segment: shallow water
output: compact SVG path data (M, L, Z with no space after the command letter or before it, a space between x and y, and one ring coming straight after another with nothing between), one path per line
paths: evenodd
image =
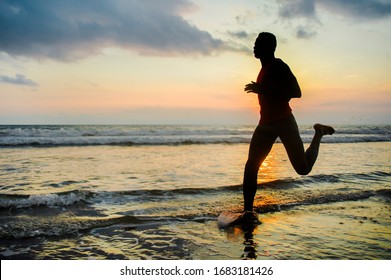
M309 177L294 174L282 145L277 143L260 170L258 191L255 206L263 223L254 229L235 227L219 230L216 219L221 211L239 211L242 207L241 180L248 147L247 143L224 144L148 145L80 145L6 147L1 148L0 175L0 259L236 259L247 258L270 259L391 259L391 142L361 142L357 143L327 143L322 145L317 163Z

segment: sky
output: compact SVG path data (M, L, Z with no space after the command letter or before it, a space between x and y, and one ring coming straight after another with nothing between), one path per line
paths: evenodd
M291 100L291 106L299 124L310 124L318 122L333 124L391 124L391 0L151 0L0 0L0 124L258 124L259 108L256 95L244 92L244 85L256 79L261 66L252 53L253 44L259 32L266 31L275 33L278 43L276 55L288 64L298 80L303 94L302 98Z

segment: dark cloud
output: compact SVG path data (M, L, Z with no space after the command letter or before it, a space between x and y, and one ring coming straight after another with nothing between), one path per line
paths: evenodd
M306 25L301 25L296 27L296 37L302 39L308 39L314 37L317 33L314 29L315 26L321 24L319 17L320 12L324 11L350 18L356 20L367 20L382 19L391 15L391 0L310 0L277 0L279 7L279 14L280 18L288 20L299 19L308 21Z
M324 7L332 12L338 13L346 16L357 17L361 19L379 19L387 17L391 15L391 0L317 0L320 6Z
M2 75L0 75L0 82L4 83L20 85L33 86L38 86L38 84L32 80L25 77L25 75L20 74L16 74L15 77L11 77Z
M155 0L93 0L43 0L39 1L21 0L1 0L0 5L0 50L15 56L23 56L39 58L50 58L67 61L78 59L100 52L104 47L113 47L128 48L145 55L190 55L197 54L206 55L211 54L222 47L223 41L214 38L207 32L201 30L184 19L182 15L196 7L189 0L167 0L163 1Z
M281 0L277 2L281 3L280 4L279 15L283 18L287 18L308 17L314 17L315 15L315 5L314 0Z
M312 18L316 17L319 8L334 13L355 18L366 19L379 19L387 17L391 15L391 0L276 0L279 4L279 15L283 18L297 18L299 17Z
M310 28L303 26L299 26L297 29L296 36L297 38L302 39L309 39L313 37L317 34L317 32L310 29Z

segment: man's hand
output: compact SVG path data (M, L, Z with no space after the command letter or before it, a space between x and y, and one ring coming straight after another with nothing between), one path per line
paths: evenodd
M244 90L248 93L253 93L260 94L261 92L260 88L260 84L252 81L252 82L246 85Z

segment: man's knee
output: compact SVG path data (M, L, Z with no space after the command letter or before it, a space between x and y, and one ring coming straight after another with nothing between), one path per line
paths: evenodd
M260 167L260 162L256 160L248 159L245 165L245 171L247 172L258 173L258 171Z

